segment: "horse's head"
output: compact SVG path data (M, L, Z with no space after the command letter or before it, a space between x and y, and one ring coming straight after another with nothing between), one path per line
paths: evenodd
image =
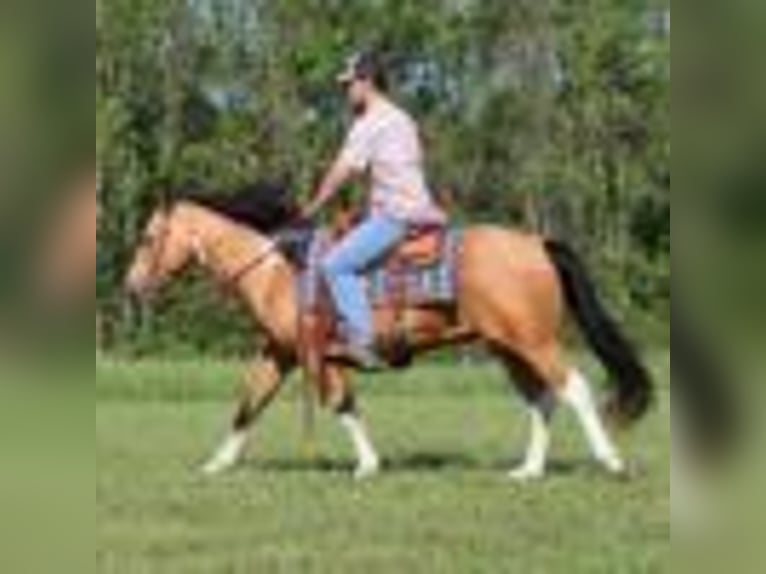
M150 217L142 234L125 279L125 289L128 294L140 298L147 298L163 287L166 282L185 267L190 261L194 253L193 235L183 215L183 211L178 203L158 207Z
M265 237L271 236L296 219L298 207L282 185L258 182L241 188L230 194L220 194L177 192L171 193L150 217L137 248L125 282L125 289L127 294L141 298L152 295L195 258L204 264L217 259L208 253L209 249L203 250L205 237L211 228L217 228L216 222L225 221L243 226ZM214 217L201 218L203 213Z

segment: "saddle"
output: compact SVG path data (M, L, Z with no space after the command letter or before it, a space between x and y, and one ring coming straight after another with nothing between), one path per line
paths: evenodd
M407 266L422 267L437 264L443 253L444 242L449 229L441 225L425 225L414 225L410 228L407 238L378 264L389 268L392 264L397 267ZM334 241L339 241L362 220L363 212L357 209L346 209L336 213L335 220L331 223L330 231Z
M440 226L424 226L412 228L404 241L378 264L385 267L394 266L399 268L408 266L417 267L425 267L436 265L443 254L445 242L448 230ZM311 257L312 244L322 232L310 227L294 227L280 232L276 237L276 242L282 254L298 268L304 270L312 264ZM332 244L343 238L344 232L339 232L337 228L332 228L330 233L332 237Z
M412 336L407 325L406 314L408 309L420 307L446 306L454 304L456 293L455 273L459 232L446 226L413 226L404 242L363 273L369 299L382 322L380 336L381 353L394 368L408 366L412 354L409 340ZM335 227L316 231L306 253L299 279L299 290L305 352L314 356L314 363L328 347L342 346L343 334L340 322L319 269L323 257L345 234L351 226Z
M447 230L440 226L427 226L413 228L404 242L391 253L386 259L388 263L398 266L404 266L425 267L437 264L443 253Z

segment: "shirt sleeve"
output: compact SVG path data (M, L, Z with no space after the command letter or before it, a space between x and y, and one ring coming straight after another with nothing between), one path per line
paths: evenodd
M366 123L362 122L357 122L352 128L347 137L340 153L340 161L358 171L364 171L369 167L372 157L372 141L371 132Z

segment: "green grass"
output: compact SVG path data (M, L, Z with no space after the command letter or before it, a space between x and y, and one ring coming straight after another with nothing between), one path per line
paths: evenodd
M231 475L213 480L201 478L195 470L224 432L238 369L223 363L160 363L126 364L104 362L97 364L97 570L101 573L428 573L619 574L669 571L669 403L666 390L654 415L618 441L639 471L631 482L613 481L593 467L569 415L562 414L556 426L551 477L544 483L522 486L509 483L504 473L521 454L526 438L525 411L494 368L423 367L399 377L373 377L360 382L360 393L378 446L387 460L387 471L374 481L358 485L350 479L351 451L330 415L321 417L318 428L319 454L311 461L302 454L297 384L285 394L259 426L245 464ZM654 362L660 381L667 387L669 354L660 354Z

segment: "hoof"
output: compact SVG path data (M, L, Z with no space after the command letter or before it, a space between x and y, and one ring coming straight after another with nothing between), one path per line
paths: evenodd
M239 462L245 443L246 437L244 433L234 433L224 442L220 449L216 451L207 464L202 467L202 473L207 476L214 476L219 475L233 468Z
M201 474L207 477L212 477L219 476L231 470L236 464L229 461L212 460L202 466L200 470Z
M214 477L222 474L225 469L215 464L211 463L207 463L199 469L200 474L205 477Z
M512 481L518 483L526 483L538 481L543 479L545 475L543 470L520 467L522 468L515 469L508 473L508 478Z
M610 477L618 481L627 482L632 480L640 476L641 470L639 466L632 464L627 464L621 461L608 464L604 463L604 468L608 475Z
M602 462L602 464L607 473L613 477L620 479L625 479L629 478L630 474L629 470L626 464L622 460L616 459L611 460L607 460Z
M371 479L378 475L380 472L380 464L377 462L361 465L355 470L353 476L355 481L363 481Z

